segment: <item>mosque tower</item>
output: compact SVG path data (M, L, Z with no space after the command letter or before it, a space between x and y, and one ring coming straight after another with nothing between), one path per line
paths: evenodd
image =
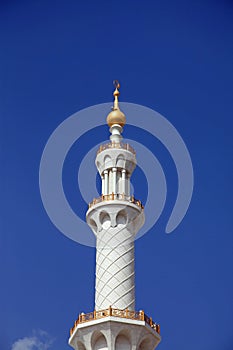
M70 331L69 344L76 350L154 350L160 342L160 327L141 310L135 312L135 277L134 254L134 242L135 236L144 223L144 209L140 200L136 200L130 193L130 178L136 166L136 157L134 149L128 144L123 143L121 134L127 119L120 109L118 101L119 93L119 84L116 80L114 94L114 107L107 117L107 121L111 134L109 143L100 146L96 158L96 165L102 180L102 195L92 201L86 214L86 219L96 238L96 271L95 294L95 310L87 314L81 313L78 317Z

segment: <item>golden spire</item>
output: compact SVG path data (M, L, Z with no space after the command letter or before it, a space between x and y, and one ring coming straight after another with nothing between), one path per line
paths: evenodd
M119 82L116 80L115 79L113 83L115 87L115 91L113 92L114 100L114 105L112 109L112 110L107 117L107 122L110 127L115 124L117 124L121 126L122 127L124 126L126 122L126 118L124 114L120 109L119 106L118 97L120 94L119 90L120 86Z
M120 82L119 84L118 80L114 80L113 83L113 84L115 87L115 91L113 93L114 98L115 96L114 105L113 109L115 109L113 110L119 109L118 98L118 97L120 94L119 90L118 90L120 87Z

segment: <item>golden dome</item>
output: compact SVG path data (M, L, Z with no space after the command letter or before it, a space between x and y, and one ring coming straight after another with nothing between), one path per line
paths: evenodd
M114 106L111 112L108 114L107 119L107 123L109 126L110 127L115 124L117 124L121 126L122 128L126 123L126 118L123 112L120 110L118 102L118 97L120 94L119 90L120 85L118 81L115 81L114 83L116 88L113 94L113 95L115 98L114 102Z
M113 111L109 113L109 115L107 117L107 123L109 126L110 127L115 124L118 124L123 127L126 123L126 118L124 114L118 109L113 109Z

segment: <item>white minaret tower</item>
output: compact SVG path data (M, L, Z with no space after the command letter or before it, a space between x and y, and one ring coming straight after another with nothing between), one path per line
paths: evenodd
M114 106L107 119L111 134L110 138L111 142L100 147L96 157L96 165L102 180L102 195L90 203L86 216L86 220L96 237L96 276L95 299L95 310L87 314L81 313L70 331L69 344L76 350L154 350L160 341L160 327L156 324L142 311L135 311L135 295L134 242L135 236L144 223L144 213L143 206L140 200L136 200L130 193L130 177L136 165L136 159L135 152L131 146L123 143L121 134L126 121L125 116L118 106L119 84L116 80L114 95Z

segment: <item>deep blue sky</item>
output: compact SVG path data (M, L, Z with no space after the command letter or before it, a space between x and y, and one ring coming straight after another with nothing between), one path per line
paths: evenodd
M174 202L177 185L175 168L167 152L155 140L150 146L163 166L168 180L168 201L158 224L146 235L136 243L137 308L145 311L161 324L162 340L159 350L176 350L229 350L233 348L232 325L233 320L232 241L232 217L230 211L232 204L232 135L233 21L233 6L231 1L183 1L179 0L149 1L43 1L8 1L0 3L0 68L1 80L0 91L1 135L1 242L0 265L1 278L0 301L0 350L8 350L17 339L31 336L34 330L42 329L56 340L50 350L68 350L68 331L80 311L92 311L94 300L94 249L79 245L68 239L57 230L50 221L41 202L38 181L40 157L50 134L63 120L80 109L96 104L111 101L112 79L119 79L122 84L121 101L142 104L158 111L169 119L181 134L190 152L194 168L195 186L192 202L186 217L173 234L165 235L164 230ZM70 165L66 173L70 173L70 187L73 183L74 171ZM81 145L89 151L88 135ZM132 136L130 128L125 127L125 136ZM145 144L149 141L143 133L140 141Z

